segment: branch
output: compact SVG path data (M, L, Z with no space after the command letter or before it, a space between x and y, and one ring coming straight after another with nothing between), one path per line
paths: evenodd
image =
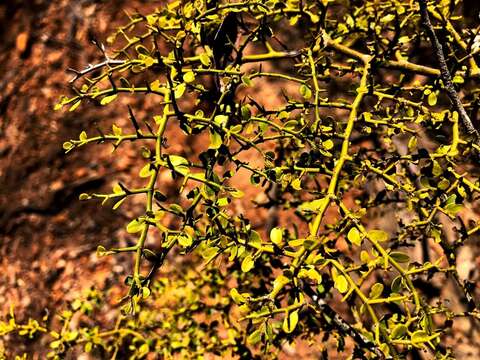
M385 356L375 343L366 337L357 329L352 326L347 322L326 303L324 299L319 297L311 287L306 283L303 288L305 292L312 300L316 308L324 318L325 320L329 319L335 326L353 339L362 349L367 349L376 355L380 359L385 359Z
M440 69L440 77L444 84L445 89L455 109L458 113L462 124L465 128L468 134L469 135L474 137L475 144L480 145L480 135L474 126L461 101L452 81L452 77L448 68L442 46L439 41L436 35L429 16L428 9L427 0L418 0L420 8L420 12L423 26L424 26L430 39L435 55L439 63Z

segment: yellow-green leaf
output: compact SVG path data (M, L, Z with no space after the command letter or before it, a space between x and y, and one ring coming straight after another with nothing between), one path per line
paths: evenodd
M114 95L106 96L100 101L101 105L106 105L115 100L118 96L118 94L112 94Z
M334 146L334 144L332 140L330 139L327 140L322 143L323 148L327 150L331 150Z
M369 298L372 299L376 299L380 297L383 291L384 287L383 285L379 283L375 283L372 287L369 294Z
M222 145L223 141L221 135L216 132L211 130L210 133L210 143L209 148L212 149L217 149Z
M352 227L349 231L347 235L348 240L353 244L359 246L360 246L362 241L361 235L357 228L356 227Z
M379 242L383 242L388 241L389 237L389 235L384 231L375 229L373 230L368 231L368 236L371 240Z
M243 260L241 266L242 271L245 272L249 272L254 266L254 261L252 255L247 255Z
M65 142L64 142L62 146L64 150L69 150L73 148L74 146L75 145L71 142L67 142L69 141Z
M86 200L90 199L90 195L86 193L83 193L79 195L79 200L83 201Z
M401 338L407 334L408 329L406 325L402 324L397 324L393 329L391 333L391 338L393 339L397 339Z
M329 203L329 198L327 197L323 197L325 198L315 200L313 201L304 203L299 206L299 210L317 212Z
M342 275L337 275L334 279L334 285L337 290L342 294L348 291L348 287L349 288L347 279Z
M113 123L112 128L113 134L117 136L121 136L122 134L122 129L114 124Z
M81 102L81 100L76 101L70 108L69 111L71 112L75 110L80 106Z
M419 331L415 331L411 336L411 341L414 346L418 346L428 341L429 341L429 336L426 332L422 330L417 330Z
M297 191L302 189L301 184L301 180L298 178L297 178L292 181L291 186L294 190L298 190Z
M147 287L142 287L142 291L141 289L142 294L142 298L145 299L149 297L151 293L150 289Z
M85 131L82 131L79 136L79 139L82 141L86 141L87 139L87 135Z
M205 66L208 67L211 63L211 61L209 55L205 52L201 54L200 54L199 58L201 63Z
M128 224L126 229L128 233L136 233L142 231L144 227L144 222L137 219L134 219Z
M312 94L312 92L310 88L307 85L303 84L302 84L299 89L299 91L303 98L307 99L311 98Z
M187 71L183 76L183 81L187 83L193 83L191 82L195 81L195 73L192 71Z
M270 233L270 238L272 242L273 243L278 246L280 247L283 241L283 230L280 228L276 227L272 229Z
M193 241L192 237L191 237L187 234L180 234L177 238L178 243L183 247L188 247L192 245Z
M260 342L262 333L261 332L260 330L255 330L248 336L247 341L249 344L254 345Z
M113 192L114 194L118 194L123 193L123 190L119 184L118 183L114 185L113 188Z
M185 83L181 83L175 88L174 95L175 99L178 99L182 97L185 92L186 88L186 84Z
M389 254L393 260L394 260L400 263L407 263L410 261L410 257L406 254L402 252L394 251Z
M151 167L150 169L150 164L146 164L141 170L139 174L140 177L145 178L150 176L152 172Z
M230 296L235 303L239 305L245 303L246 300L245 297L240 294L236 288L232 288L230 291Z
M289 313L284 319L282 326L283 331L287 333L292 333L295 329L298 323L299 316L298 313L298 309L294 311Z

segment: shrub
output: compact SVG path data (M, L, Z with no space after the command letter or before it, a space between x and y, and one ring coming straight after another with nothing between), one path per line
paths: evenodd
M301 339L317 344L324 357L335 351L354 358L400 358L422 351L437 358L452 358L452 349L441 344L456 317L479 318L473 284L458 275L457 251L480 230L480 226L468 222L464 209L476 206L480 184L475 175L480 140L474 126L478 110L477 86L479 77L477 32L462 21L462 1L417 2L411 1L276 0L231 2L227 1L171 1L149 15L135 14L106 41L115 48L111 52L98 42L104 60L74 73L71 97L62 97L56 108L73 111L91 104L114 106L119 97L143 97L158 102L157 112L147 119L139 119L134 108L127 108L132 127L90 130L62 144L67 153L96 144L112 144L114 149L132 141L144 160L139 176L146 183L139 187L118 182L109 193L80 194L80 200L99 200L117 210L128 198L144 198L144 210L125 227L137 240L133 245L108 249L99 245L97 255L132 254L133 272L125 281L129 292L114 329L83 325L72 329L71 320L74 313L90 314L104 296L93 289L84 300L75 300L61 316L64 326L51 334L50 357L60 358L78 344L100 356L140 358L148 356L203 358L209 353L225 358L277 357L284 344ZM450 308L442 295L434 294L426 284L454 281L466 309L460 311ZM199 154L173 153L168 149L181 131L187 139L207 139ZM34 320L25 325L3 322L0 333L17 332L26 335L49 330ZM193 264L154 277L172 258L189 254L194 264L203 258L200 272ZM178 198L166 197L163 180L167 172L174 181ZM248 198L252 192L240 179L246 175L262 198ZM260 228L254 226L254 219L267 216ZM253 208L246 212L238 211L237 203Z

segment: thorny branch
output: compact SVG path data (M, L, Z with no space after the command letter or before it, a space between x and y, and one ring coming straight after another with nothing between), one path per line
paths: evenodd
M480 134L474 126L469 116L466 111L453 83L451 74L447 65L443 48L436 34L430 19L427 0L418 0L419 4L422 23L426 30L431 42L431 44L440 67L441 77L446 91L455 109L458 113L463 126L464 126L467 133L474 138L474 142L478 145L480 145Z

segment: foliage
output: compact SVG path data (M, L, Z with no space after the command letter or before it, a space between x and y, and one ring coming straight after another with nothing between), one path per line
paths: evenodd
M456 317L480 318L471 283L459 279L456 255L458 251L480 228L462 220L462 208L475 206L480 188L475 172L479 147L474 136L463 128L464 120L449 101L416 1L275 0L227 2L197 1L172 1L148 15L135 14L106 41L117 49L109 52L98 42L104 60L75 73L72 83L74 96L62 98L56 108L80 109L91 104L114 106L120 97L136 96L155 99L159 111L148 119L137 119L134 109L128 108L132 127L84 132L62 145L67 153L91 144L111 143L114 150L126 142L135 142L144 162L138 176L146 181L140 188L118 182L110 193L80 194L80 200L98 199L116 209L132 196L145 198L145 209L125 227L138 238L133 246L108 249L98 246L98 256L131 252L134 261L126 304L113 330L85 326L73 331L69 324L73 312L64 313L62 331L53 332L52 357L61 358L70 347L79 344L87 351L140 358L150 353L199 359L209 352L223 357L276 357L284 343L302 339L325 343L325 357L328 351L327 339L334 339L336 351L352 353L354 358L402 358L407 354L423 350L438 358L452 358L452 350L440 344ZM430 3L428 12L442 41L453 82L467 112L474 119L478 110L477 29L467 28L461 17L462 1L444 0ZM456 312L421 285L431 280L457 282L466 311ZM175 127L189 138L207 135L210 143L196 156L170 152L168 144L176 141L167 134ZM156 271L175 257L192 253L204 259L204 269L177 271L175 277L155 279ZM254 228L249 214L236 211L238 202L271 210L263 229ZM259 193L264 191L266 202L254 204L245 197L237 179L247 174ZM169 173L177 186L178 199L168 198L159 178ZM15 321L3 324L3 333L18 330L26 334L47 329L37 324L16 328ZM413 257L409 247L437 247L441 255ZM378 213L391 214L390 227L372 226L372 218ZM276 97L280 106L270 107L262 97L266 93ZM78 303L71 310L91 312Z

